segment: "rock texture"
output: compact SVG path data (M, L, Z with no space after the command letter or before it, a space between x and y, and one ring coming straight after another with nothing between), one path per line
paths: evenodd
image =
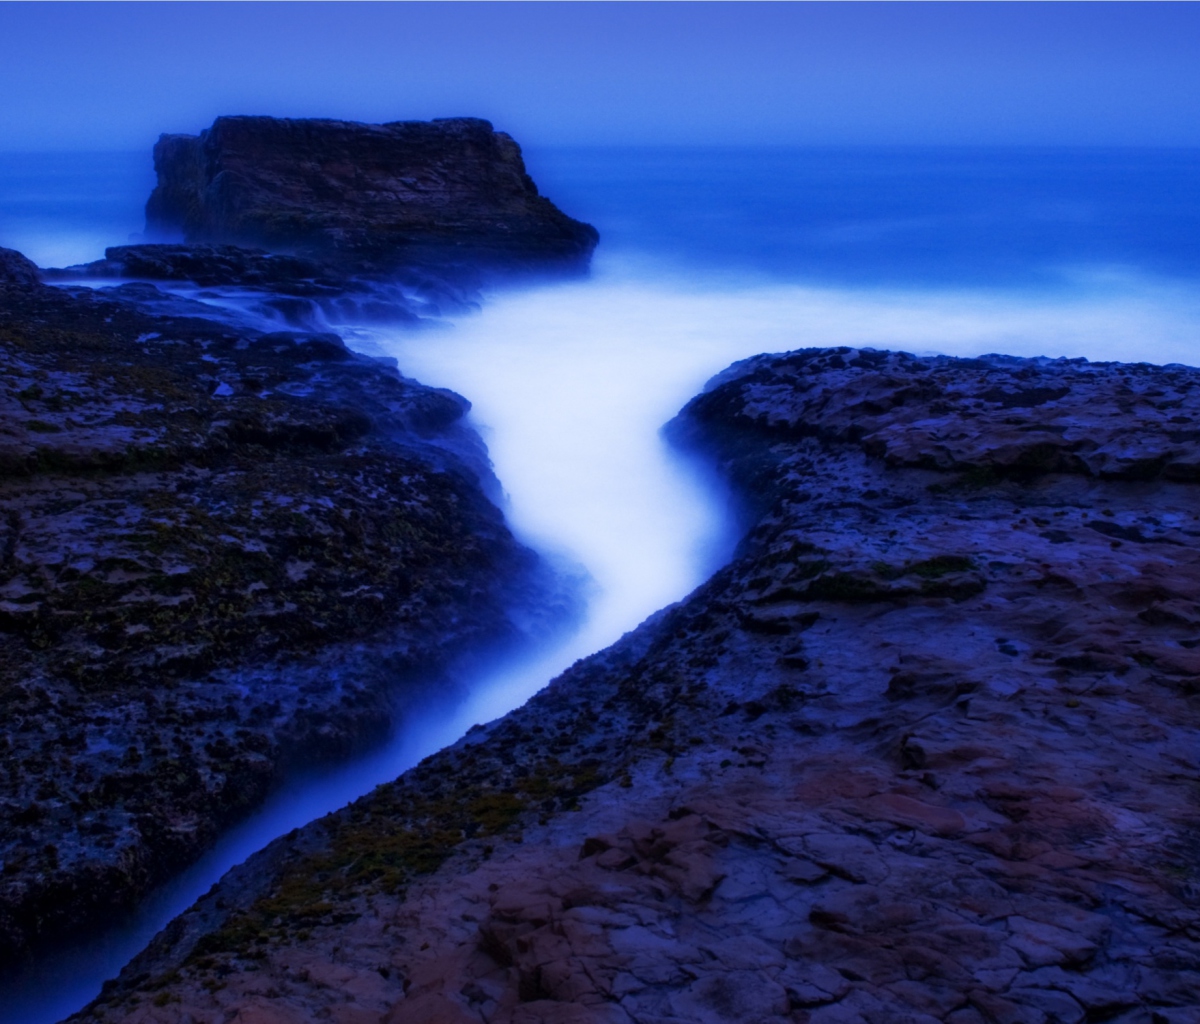
M146 309L159 312L181 287L199 286L187 300L203 304L191 310L206 317L229 319L230 307L243 309L250 318L246 323L276 320L286 326L322 330L334 325L393 324L413 326L432 318L479 309L478 280L463 272L450 273L426 266L395 268L386 277L354 275L341 268L306 258L229 245L182 245L157 243L109 247L103 260L42 273L50 282L125 281L123 296L128 301L139 300ZM187 311L176 302L177 311ZM131 284L143 285L139 292Z
M105 251L105 259L51 273L54 278L86 277L166 281L190 281L204 287L237 285L290 294L314 294L343 291L347 285L345 276L314 260L231 245L190 245L154 243L108 247Z
M211 319L149 315L144 310L151 285L129 285L99 292L47 287L30 261L4 249L0 253L0 925L0 959L9 965L31 947L128 905L154 883L192 859L291 770L381 739L417 685L434 685L454 657L515 638L509 609L534 607L543 597L536 558L516 543L483 490L491 481L481 445L461 424L465 400L406 379L384 363L350 353L336 334L239 330Z
M271 845L173 923L79 1019L95 1023L390 1024L792 1021L802 1024L1192 1023L1200 1003L1200 913L1197 909L1197 744L1200 674L1200 370L990 358L967 361L839 349L755 358L721 376L672 425L677 441L707 452L738 485L753 523L735 561L687 599L563 675L532 701L343 811Z
M592 227L569 218L536 191L514 139L480 119L463 118L368 125L335 120L222 117L198 136L163 135L154 149L158 183L147 204L147 230L152 233L182 233L185 241L260 246L368 268L389 269L399 265L460 264L511 270L579 269L586 266L599 236Z
M0 248L0 290L38 290L41 286L41 277L37 266L22 254L12 249Z

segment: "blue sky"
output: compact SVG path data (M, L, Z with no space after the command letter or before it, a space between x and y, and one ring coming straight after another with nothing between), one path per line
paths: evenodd
M1200 3L284 3L0 3L0 150L142 149L162 131L196 131L221 113L330 116L374 121L468 114L487 117L526 144L948 144L1200 145Z

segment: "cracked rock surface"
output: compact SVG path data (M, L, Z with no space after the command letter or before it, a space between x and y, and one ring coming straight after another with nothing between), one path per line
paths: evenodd
M483 447L461 424L465 400L403 378L386 364L350 353L337 335L243 330L204 318L151 316L121 292L47 287L32 262L0 249L0 961L17 964L29 950L128 907L157 882L189 862L293 770L381 740L420 679L436 681L454 656L516 638L509 611L541 600L538 560L515 542L483 488L491 486Z
M1200 721L1200 504L1196 488L1200 370L1006 358L960 360L838 349L755 358L722 374L671 425L677 442L707 453L732 479L754 521L734 561L689 597L560 677L529 703L340 812L270 845L169 926L78 1020L162 1024L401 1024L792 1021L801 1024L1194 1023L1200 1001L1197 726Z

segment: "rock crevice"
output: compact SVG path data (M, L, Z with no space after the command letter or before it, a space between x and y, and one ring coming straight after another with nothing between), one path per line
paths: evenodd
M476 731L377 792L253 857L156 940L83 1016L91 1022L527 1022L792 1021L798 1024L1056 1024L1100 1020L1134 1024L1193 1021L1200 995L1195 731L1200 722L1200 519L1193 476L1169 468L1196 462L1187 424L1200 419L1200 370L1009 359L951 360L842 349L764 356L732 368L683 411L672 432L722 466L740 488L754 487L755 522L730 566L617 644L569 669L525 707ZM1064 426L1079 462L1020 456L1049 426Z

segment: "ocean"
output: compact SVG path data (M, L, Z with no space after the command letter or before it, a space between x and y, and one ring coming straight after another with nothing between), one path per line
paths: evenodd
M1200 273L1200 149L920 148L538 148L526 149L527 166L541 190L570 214L600 226L605 250L665 257L690 271L737 272L773 280L865 287L1061 288L1082 271L1118 268L1144 277L1194 281ZM126 243L143 230L142 208L155 179L148 152L0 154L0 244L20 249L44 267L98 258L105 245Z
M295 783L225 839L206 859L106 934L53 956L0 989L0 1023L49 1024L79 1007L160 927L204 891L222 872L273 838L373 788L468 729L518 705L574 660L608 645L656 610L685 596L731 555L738 529L718 484L664 443L659 430L712 374L751 354L821 345L858 345L967 356L988 352L1158 362L1200 363L1200 151L1004 149L532 149L526 160L542 191L569 213L598 226L602 239L590 277L488 293L480 313L451 316L439 329L413 331L334 323L353 347L396 358L403 374L465 394L504 491L504 509L516 533L582 583L589 612L578 628L476 678L465 702L435 706L403 725L390 745L336 771ZM0 154L0 244L20 249L44 267L99 258L105 246L137 240L153 175L148 154Z

